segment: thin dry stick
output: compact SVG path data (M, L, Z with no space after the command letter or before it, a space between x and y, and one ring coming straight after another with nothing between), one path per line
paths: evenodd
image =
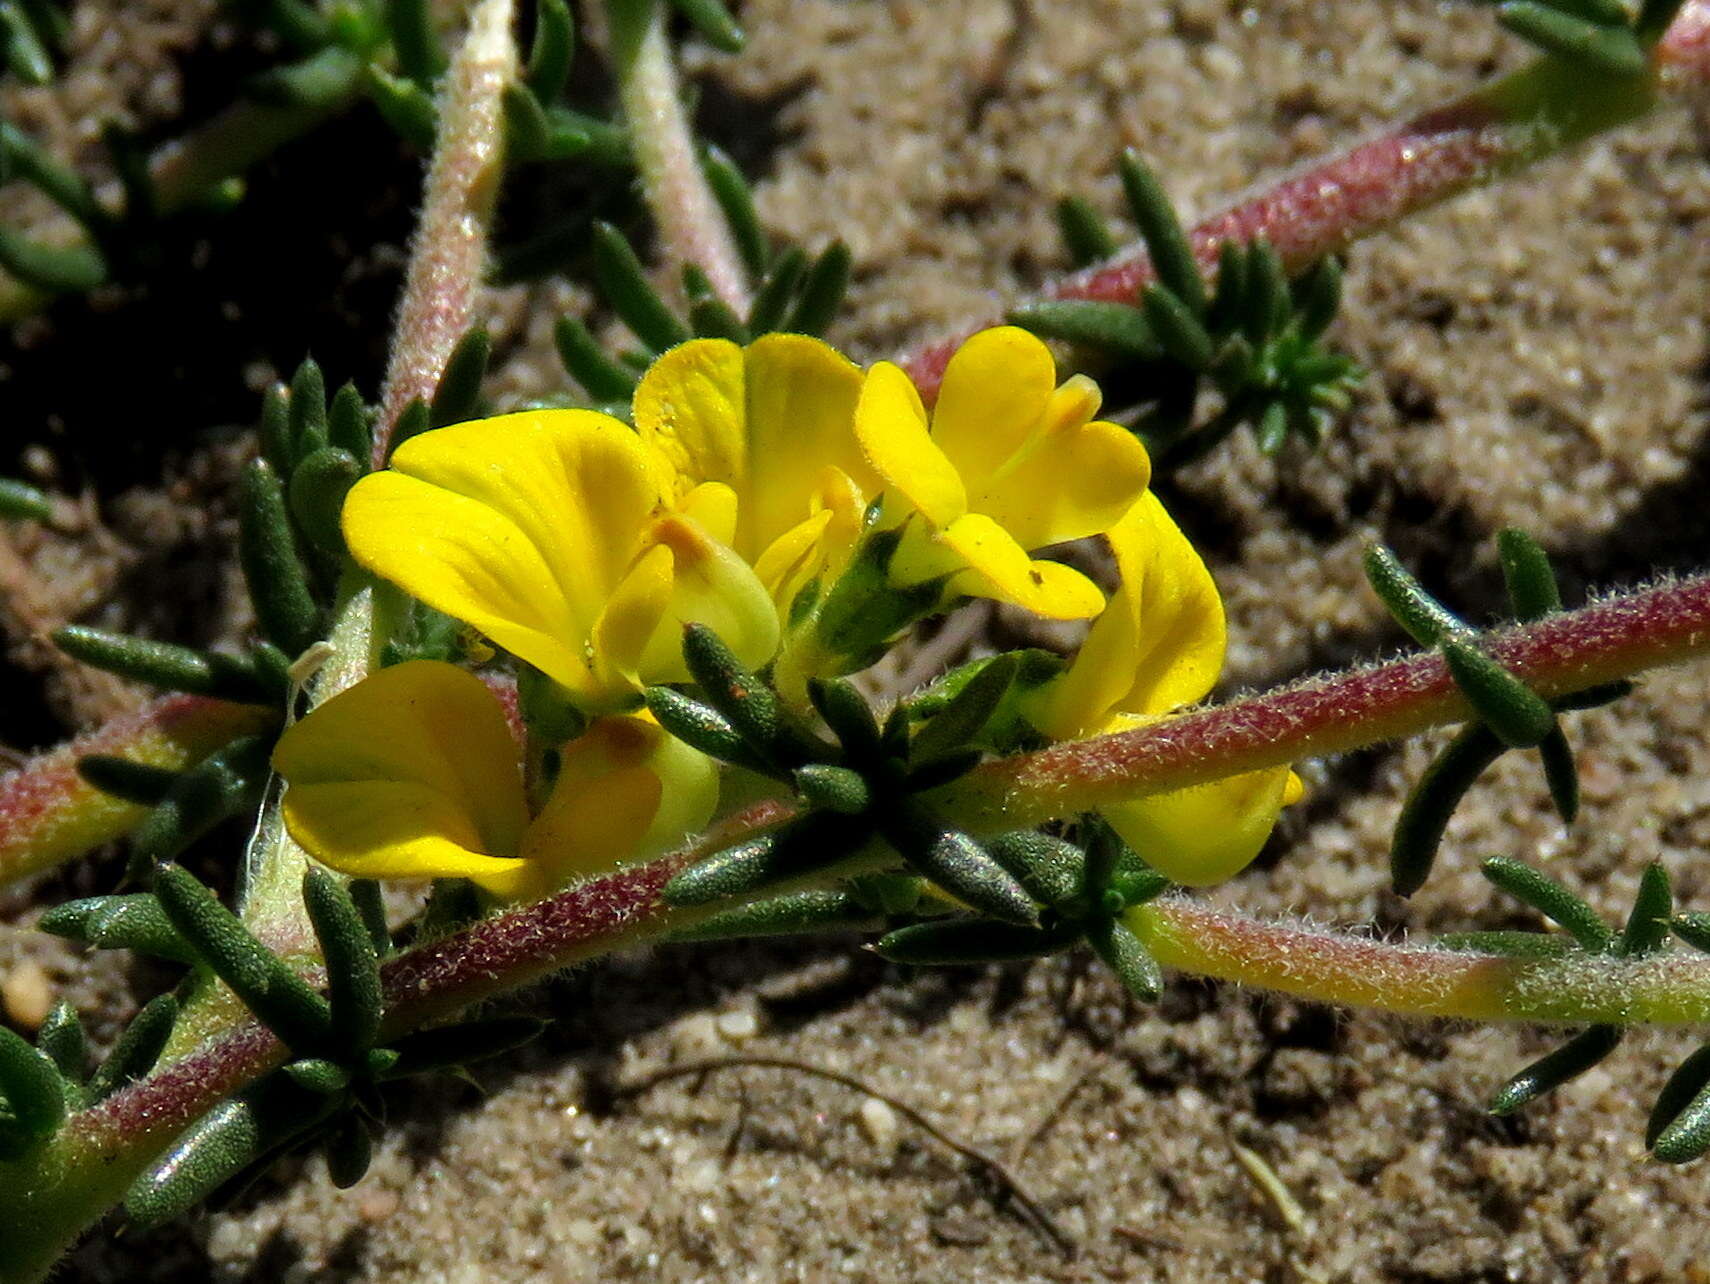
M938 1142L984 1170L1003 1193L1011 1197L1026 1214L1025 1219L1066 1257L1072 1259L1078 1251L1074 1240L1061 1228L1046 1209L1028 1191L1011 1167L998 1157L951 1134L907 1101L880 1090L861 1078L790 1058L755 1055L704 1059L665 1068L614 1090L617 1097L635 1097L665 1082L721 1070L755 1067L781 1069L826 1080L873 1097L900 1113Z

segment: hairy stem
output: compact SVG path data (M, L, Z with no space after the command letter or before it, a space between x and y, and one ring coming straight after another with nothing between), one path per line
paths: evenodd
M696 154L693 129L685 108L666 32L666 6L658 0L612 0L608 5L619 97L647 201L657 225L664 257L675 273L691 262L702 268L720 298L740 313L746 311L750 301L746 274L727 221L705 179Z
M1710 80L1710 0L1688 0L1656 49L1651 74L1634 80L1593 76L1558 60L1544 59L1334 156L1315 162L1198 224L1189 235L1203 271L1213 271L1220 242L1268 239L1291 269L1297 269L1469 189L1481 186L1592 136L1646 115L1666 92L1691 90ZM1133 303L1155 276L1144 246L1136 243L1105 262L1045 287L1043 298ZM907 354L901 362L929 402L934 398L949 358L968 335L993 323L988 320Z

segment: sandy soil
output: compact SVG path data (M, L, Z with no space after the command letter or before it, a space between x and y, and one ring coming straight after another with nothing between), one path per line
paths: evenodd
M566 977L535 1000L563 1020L539 1047L475 1079L401 1093L374 1171L354 1192L334 1192L318 1158L283 1169L234 1209L147 1236L103 1237L77 1253L65 1279L375 1280L816 1279L1521 1281L1710 1279L1704 1169L1652 1165L1639 1146L1644 1111L1689 1036L1638 1035L1594 1072L1516 1120L1491 1120L1480 1103L1549 1040L1535 1031L1406 1025L1179 979L1156 1010L1137 1010L1078 959L1025 968L905 974L833 940L819 944L658 950ZM1373 371L1353 416L1321 453L1268 462L1240 442L1163 491L1212 562L1232 614L1231 690L1273 682L1398 645L1357 574L1361 542L1384 537L1455 603L1488 614L1500 600L1489 541L1502 525L1525 524L1558 555L1573 592L1707 561L1704 289L1710 186L1689 111L1673 107L1638 127L1354 250L1340 338ZM1518 56L1484 12L1409 2L1367 12L1291 0L1248 8L1219 3L753 0L741 12L755 39L740 60L700 55L707 130L754 160L768 224L809 242L849 235L860 267L841 341L868 358L990 310L1061 267L1048 206L1071 189L1115 210L1114 152L1130 142L1146 150L1185 209L1207 211L1262 177L1448 96ZM1477 860L1496 851L1542 860L1611 914L1625 909L1644 864L1662 858L1687 905L1705 904L1710 765L1702 671L1658 674L1619 707L1577 719L1587 807L1570 833L1550 813L1535 760L1506 760L1457 817L1437 877L1408 904L1386 892L1383 854L1399 801L1435 747L1424 742L1306 766L1314 788L1257 867L1215 899L1390 932L1527 923L1476 876ZM979 1173L882 1102L795 1072L752 1067L626 1092L653 1070L728 1054L791 1058L862 1078L1006 1161L1079 1249L1071 1261ZM502 379L520 393L548 386L539 340L571 292L544 286L500 301L518 347ZM44 953L50 983L93 1005L126 977L108 960L93 978L67 953ZM1269 1162L1305 1211L1298 1226L1281 1219L1236 1159L1237 1142ZM125 582L109 576L76 601L132 619Z

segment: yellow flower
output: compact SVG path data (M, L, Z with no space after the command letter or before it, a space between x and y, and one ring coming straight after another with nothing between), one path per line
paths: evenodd
M812 579L840 570L860 533L864 504L879 486L854 437L853 422L862 379L859 369L823 342L801 335L769 334L744 348L724 339L694 339L663 354L644 375L634 395L633 417L642 441L661 456L676 476L676 498L707 482L726 488L735 507L715 529L719 537L749 563L785 614L797 592Z
M1220 598L1206 566L1154 495L1147 494L1108 533L1122 580L1069 670L1032 696L1026 713L1035 726L1054 739L1082 738L1141 727L1203 698L1213 687L1222 665L1226 643L1225 618ZM1258 855L1282 807L1299 799L1304 786L1287 766L1247 773L1106 808L1101 813L1132 848L1167 877L1188 885L1210 885L1231 877Z
M565 746L553 790L537 816L529 815L519 763L519 747L497 699L478 678L449 664L420 659L381 670L329 700L287 730L274 751L273 765L287 783L281 811L291 836L322 863L351 876L386 878L464 877L506 901L538 898L573 880L669 850L707 823L717 802L717 766L643 717L617 716L596 719L585 734Z
M1093 381L1077 375L1058 388L1053 358L1040 339L1016 327L1000 327L972 336L950 360L931 419L910 379L895 364L879 363L866 375L854 420L861 448L886 489L886 522L908 522L890 573L902 587L949 575L948 592L993 598L1054 618L1086 618L1099 613L1104 597L1090 580L1062 564L1030 559L1030 550L1107 531L1145 491L1151 471L1146 451L1132 434L1114 424L1095 420L1101 397Z
M776 611L752 569L726 545L733 503L730 488L720 483L687 486L666 458L646 448L627 424L589 410L547 410L512 414L423 433L399 446L388 470L360 479L346 500L341 521L351 554L360 565L447 614L464 621L561 684L583 711L596 714L634 706L641 685L687 679L680 650L682 624L695 621L712 627L745 663L758 666L770 658L780 637Z

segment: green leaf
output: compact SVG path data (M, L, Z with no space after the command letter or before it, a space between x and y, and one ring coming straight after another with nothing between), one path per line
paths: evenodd
M276 955L263 946L217 898L190 873L177 865L166 864L156 869L154 891L173 926L196 948L210 968L225 982L252 1013L296 1053L311 1056L327 1046L332 1019L327 1001Z
M1090 923L1085 930L1088 943L1122 983L1127 991L1140 1002L1154 1002L1162 992L1163 980L1161 969L1139 938L1118 918L1110 917Z
M785 323L779 328L785 331L821 337L837 315L849 282L852 260L851 252L842 241L834 241L813 262L804 275L796 300Z
M8 228L0 227L0 267L28 286L50 295L88 292L109 279L106 258L92 245L52 246L33 241Z
M848 815L860 815L872 804L872 794L867 782L859 772L843 767L820 763L811 763L795 769L792 779L797 792L810 808Z
M366 465L372 451L372 418L368 407L354 384L347 382L339 390L332 401L328 417L328 445L345 452Z
M1306 339L1317 339L1331 324L1340 306L1342 291L1342 268L1336 257L1332 255L1321 259L1291 284L1290 294L1297 332Z
M869 762L880 756L880 728L870 705L852 683L840 678L809 678L808 691L810 701L842 746L847 757L860 762Z
M1442 640L1439 645L1456 686L1480 719L1506 744L1512 747L1532 747L1538 745L1556 729L1555 713L1545 700L1476 646L1459 638L1449 637Z
M275 383L269 386L263 395L262 410L258 430L258 440L261 456L280 474L287 473L294 463L294 451L290 419L289 394L283 385Z
M770 269L756 292L747 320L747 328L756 337L777 330L808 267L807 255L800 247L791 245L786 247L773 258Z
M1485 725L1475 723L1463 728L1433 761L1404 804L1393 834L1390 852L1392 887L1398 896L1410 896L1422 887L1430 874L1449 821L1468 790L1491 764L1505 751L1506 747Z
M39 87L50 83L53 77L53 62L27 15L15 4L0 4L0 49L4 50L7 67L22 84Z
M1056 207L1058 226L1072 265L1078 268L1088 267L1112 257L1119 248L1119 244L1101 216L1084 198L1069 196L1060 200Z
M29 1139L45 1138L57 1130L66 1113L66 1084L54 1062L47 1054L36 1049L9 1028L0 1025L0 1096L9 1110L13 1126Z
M1436 938L1434 943L1442 949L1459 952L1485 953L1525 959L1558 958L1572 951L1572 943L1555 933L1497 930L1447 933Z
M51 504L46 494L24 483L10 479L0 478L0 519L47 521L52 515Z
M1525 903L1561 926L1585 950L1592 953L1607 953L1614 945L1614 934L1585 901L1524 863L1507 857L1491 857L1482 864L1481 871L1495 886Z
M1572 824L1576 817L1579 805L1579 783L1572 749L1559 725L1538 746L1548 788L1559 816L1564 824Z
M1670 923L1670 929L1683 941L1690 946L1702 952L1710 953L1710 913L1698 912L1691 912L1675 916Z
M369 97L384 120L397 134L412 146L425 153L432 151L437 133L437 110L433 97L414 80L394 74L370 62L364 69L365 85Z
M726 719L748 748L770 762L790 752L783 708L773 690L742 664L711 628L697 623L684 627L683 654L688 669L710 705Z
M431 0L384 0L384 16L398 64L404 75L415 81L425 90L430 91L447 66L447 59L434 29Z
M91 187L76 171L54 159L47 151L9 122L0 120L0 147L13 178L30 184L82 226L93 238L103 235L109 230L111 219L96 198Z
M1135 360L1157 360L1164 352L1142 309L1124 304L1110 302L1065 300L1030 303L1011 310L1008 321L1042 337L1110 351L1119 356Z
M77 760L77 771L82 778L101 791L128 801L153 807L164 799L181 777L179 771L106 755L91 755Z
M282 1067L282 1073L300 1088L317 1095L328 1096L342 1093L349 1087L351 1076L345 1066L336 1061L322 1058L304 1058L292 1062Z
M729 719L716 710L669 687L648 687L644 693L648 709L663 728L678 739L709 756L757 770L770 771L746 744Z
M1497 8L1498 21L1506 28L1545 51L1590 71L1618 77L1636 77L1644 74L1649 66L1649 55L1632 30L1625 27L1601 26L1570 15L1537 0L1505 0Z
M675 941L702 941L848 931L872 932L883 925L883 916L857 896L841 891L810 891L758 901L723 912L671 934Z
M550 103L562 92L570 71L575 51L575 33L573 17L566 0L537 0L534 11L535 27L529 54L526 76L527 86L542 103Z
M331 1045L343 1059L354 1060L373 1046L379 1032L382 1015L382 992L378 956L369 927L341 879L327 870L312 866L304 875L303 898L325 962L330 1013Z
M975 744L1011 689L1020 670L1020 658L1013 653L1004 653L987 662L945 703L944 707L915 733L910 744L910 760L927 760L965 749Z
M308 572L299 558L280 478L264 460L253 460L243 472L240 496L239 557L263 635L292 657L299 655L319 638L320 612L309 587Z
M1286 270L1279 255L1267 240L1258 237L1247 246L1247 256L1245 312L1242 319L1243 331L1247 339L1256 347L1263 345L1267 339L1281 331L1287 322L1291 311L1291 293Z
M1061 908L1085 895L1088 886L1086 857L1077 847L1059 838L1035 831L1015 831L989 840L985 846L992 858L1013 875L1030 896L1044 905Z
M593 272L605 299L638 339L658 354L691 338L692 334L648 282L639 259L629 241L617 228L602 220L593 224Z
M960 918L951 920L913 924L888 932L873 945L876 953L894 963L921 966L949 966L1041 958L1062 952L1075 942L1079 933L1062 929L1049 930L987 919Z
M1441 639L1471 633L1469 626L1430 595L1402 564L1394 552L1386 546L1374 543L1366 546L1363 555L1364 570L1374 592L1395 620L1422 646L1435 646Z
M1158 344L1165 353L1192 370L1202 372L1209 370L1217 357L1217 345L1194 311L1173 291L1158 285L1149 285L1143 292L1141 302L1145 319Z
M172 994L163 994L152 1000L139 1011L122 1033L107 1057L90 1078L85 1097L89 1104L98 1103L128 1084L144 1077L154 1067L167 1043L178 1017L178 1002Z
M1498 552L1508 598L1515 617L1522 621L1532 621L1561 610L1562 603L1556 577L1547 554L1524 530L1507 527L1498 533L1497 540Z
M1245 314L1247 299L1248 256L1244 245L1238 241L1224 240L1218 245L1218 265L1215 293L1205 317L1206 328L1216 335L1227 335L1236 330Z
M274 704L282 700L283 692L271 686L250 660L74 624L56 630L51 638L61 651L81 663L159 688L247 703Z
M486 374L491 350L490 336L484 328L476 327L465 332L458 341L448 359L430 404L430 426L436 428L479 418L480 386Z
M38 930L105 949L124 948L189 965L199 962L199 955L172 926L152 893L92 897L68 902L52 907L37 921Z
M336 1189L347 1189L359 1183L365 1175L372 1161L373 1139L364 1120L354 1112L347 1112L327 1136L324 1147L329 1176Z
M715 145L707 144L703 150L701 164L709 186L725 217L743 262L756 281L764 278L770 264L770 249L754 203L752 191L742 173L728 155Z
M1197 318L1204 315L1207 303L1204 282L1189 240L1157 178L1135 149L1126 149L1119 161L1119 173L1123 189L1135 221L1146 244L1159 284L1172 294L1188 313Z
M1710 1085L1710 1045L1704 1045L1686 1058L1671 1075L1659 1094L1648 1119L1645 1136L1645 1147L1654 1149L1661 1135L1695 1104L1699 1120L1695 1128L1690 1123L1671 1139L1670 1153L1677 1156L1673 1162L1696 1158L1710 1145L1710 1099L1700 1103Z
M895 848L909 866L970 907L1000 921L1030 926L1038 925L1038 907L1021 882L967 834L953 828L916 803L902 803L878 818L883 837Z
M1638 892L1621 936L1615 946L1615 954L1624 957L1640 957L1655 952L1666 942L1670 929L1673 894L1668 874L1661 861L1650 863L1642 874Z
M316 451L304 459L292 473L288 490L289 506L298 528L312 545L333 558L342 558L346 551L341 525L341 516L346 494L367 469L356 456L343 449L329 446Z
M745 46L746 37L721 0L669 0L673 7L682 14L705 40L716 48L727 53L740 53Z
M1543 1094L1571 1080L1604 1060L1617 1046L1624 1032L1620 1026L1599 1025L1591 1027L1524 1069L1500 1089L1489 1105L1490 1113L1501 1116L1511 1114Z
M135 862L144 868L177 856L222 821L258 805L268 777L272 738L263 735L238 739L182 773L162 801L144 818L131 837Z
M547 1027L545 1022L526 1016L504 1016L440 1027L406 1036L392 1045L399 1058L383 1078L394 1079L463 1066L511 1052L536 1038Z
M288 415L293 464L299 464L310 455L326 446L328 442L328 416L324 375L313 358L306 358L299 366L291 381L288 405Z
M350 879L346 889L357 909L368 935L376 957L384 958L391 952L392 944L382 890L378 881L371 878Z
M69 1002L61 1001L55 1005L37 1031L36 1048L51 1060L67 1083L73 1085L82 1084L88 1070L88 1052L84 1029L76 1009Z
M389 445L389 454L393 452L406 441L430 429L430 412L427 402L417 397L400 413L395 423Z
M556 322L554 332L555 341L563 366L595 402L629 402L637 382L633 374L607 355L580 320L565 315Z
M662 891L663 901L674 906L703 905L729 897L748 896L788 879L811 875L838 863L869 840L869 830L864 824L833 813L812 813L775 831L740 843L695 863L671 880Z

